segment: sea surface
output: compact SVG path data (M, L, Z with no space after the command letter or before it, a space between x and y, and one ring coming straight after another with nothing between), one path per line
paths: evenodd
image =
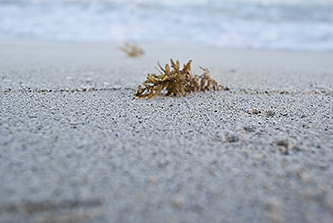
M196 0L69 0L0 0L0 40L9 40L13 39L76 42L126 42L147 43L151 42L164 43L197 44L204 46L230 48L281 49L301 51L308 50L333 51L333 0Z

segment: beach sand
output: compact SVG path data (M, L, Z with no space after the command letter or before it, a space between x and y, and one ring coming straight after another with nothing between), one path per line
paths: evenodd
M160 44L141 45L147 54L137 59L127 58L117 47L122 44L89 44L1 41L0 49L0 222L275 222L333 222L333 87L333 52L306 52L266 51L242 49L220 49ZM193 73L201 74L200 66L209 68L214 79L231 90L193 93L183 97L158 96L149 100L133 98L134 88L146 79L147 73L156 72L157 60L164 66L171 58L185 64L191 58Z

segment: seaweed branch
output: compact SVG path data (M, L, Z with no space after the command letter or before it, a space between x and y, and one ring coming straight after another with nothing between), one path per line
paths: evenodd
M144 55L144 50L142 49L138 46L134 44L127 43L126 42L124 47L119 47L119 49L125 53L128 57L134 58Z
M136 99L147 97L149 99L160 94L163 89L167 91L166 95L180 95L185 96L187 92L201 91L220 90L223 88L227 90L228 88L223 87L218 85L217 81L213 80L210 75L210 71L206 68L199 67L205 72L201 75L192 75L191 66L191 60L180 69L180 64L178 60L176 63L171 59L171 68L167 63L164 69L158 62L159 69L155 68L159 71L160 75L152 74L148 74L147 80L137 87L134 95Z

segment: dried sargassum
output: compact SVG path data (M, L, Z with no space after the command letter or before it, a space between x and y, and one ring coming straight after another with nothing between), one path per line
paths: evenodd
M187 91L188 92L212 90L219 90L224 87L218 85L217 81L213 80L210 76L210 71L206 68L199 67L205 72L201 75L192 75L191 66L191 60L180 69L180 64L178 60L176 63L171 59L171 68L167 63L163 69L159 63L158 64L160 71L157 67L157 69L160 73L159 75L153 74L148 74L147 80L136 88L136 93L133 95L138 99L146 97L149 99L160 94L163 89L167 91L166 95L180 95L185 96Z
M125 46L123 47L119 47L119 49L125 53L126 53L127 56L130 57L134 58L137 57L144 55L144 50L135 44L125 43Z

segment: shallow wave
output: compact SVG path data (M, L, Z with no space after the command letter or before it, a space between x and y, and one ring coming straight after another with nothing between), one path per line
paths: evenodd
M12 2L0 0L0 39L15 38L63 41L121 41L190 43L216 47L241 47L267 49L314 50L333 50L333 13L333 6L332 1L309 1L305 0L299 1L272 1L268 4L264 0L248 1L239 0L235 1L199 0L195 1L157 1L142 0L120 1L75 1L41 0L37 1L23 0Z

